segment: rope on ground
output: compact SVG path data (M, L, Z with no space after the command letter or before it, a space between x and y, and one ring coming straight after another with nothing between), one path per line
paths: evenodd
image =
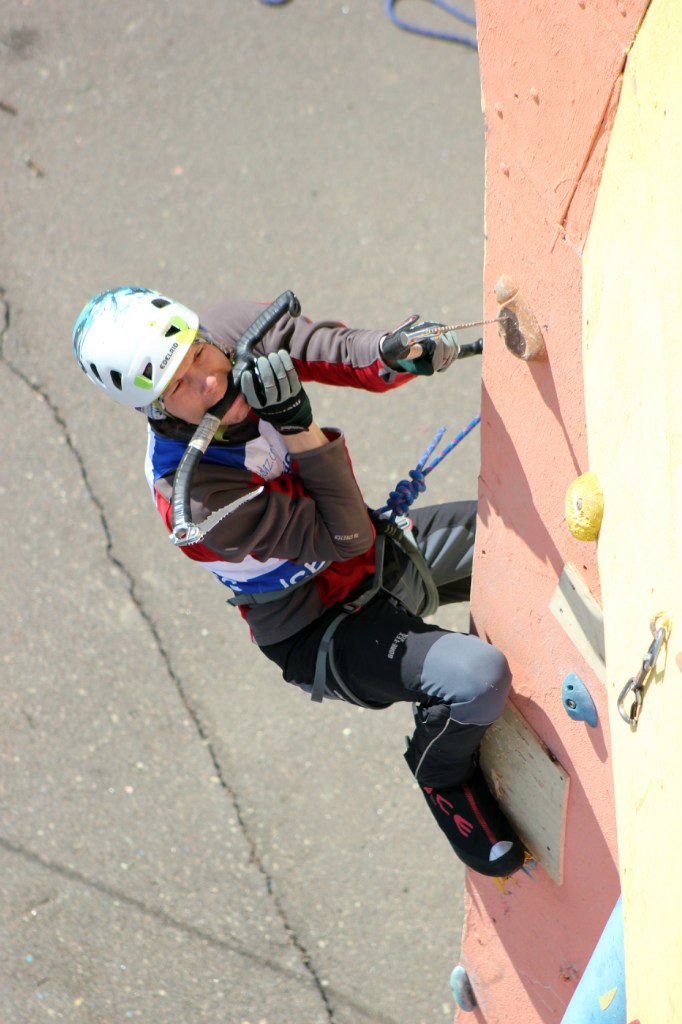
M391 512L392 520L398 515L405 515L420 493L426 490L425 477L480 423L481 417L477 416L434 458L431 463L427 465L429 459L445 433L445 428L439 428L433 440L425 451L415 469L409 471L409 479L400 480L394 490L390 492L386 505L376 511L380 513Z
M406 21L398 17L395 11L398 0L386 0L385 11L394 24L405 30L431 38L462 44L477 50L478 48L476 40L468 36L459 34L433 30ZM443 0L427 0L431 3L474 28L476 24L474 17L462 11Z
M385 11L388 16L395 25L403 30L431 38L461 44L477 50L478 48L476 40L468 36L455 33L429 29L404 20L397 15L395 10L398 0L386 0ZM454 17L473 27L476 25L475 18L443 0L427 0ZM289 2L289 0L260 0L264 4L270 6L281 6Z

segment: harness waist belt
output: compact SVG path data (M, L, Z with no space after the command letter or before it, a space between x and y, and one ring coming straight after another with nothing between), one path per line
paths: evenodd
M346 616L357 611L375 597L382 589L385 541L387 537L397 544L409 558L418 571L424 585L425 597L424 607L419 610L422 617L432 614L437 610L439 603L438 592L429 568L411 533L397 523L372 515L377 532L375 546L375 572L370 586L354 599L345 603L326 629L318 648L311 697L314 702L322 702L326 688L327 668L328 663L337 681L341 685L335 670L332 652L332 645L335 632ZM315 576L308 576L289 587L276 591L256 593L237 593L226 602L234 606L250 606L268 604L285 598L295 589L309 582ZM320 572L331 563L325 563Z
M269 591L248 593L236 593L231 597L226 600L228 604L234 606L251 606L268 604L286 598L294 590L308 583L327 568L332 563L328 562L324 562L316 572L306 575L303 579L291 584L284 588L273 591Z

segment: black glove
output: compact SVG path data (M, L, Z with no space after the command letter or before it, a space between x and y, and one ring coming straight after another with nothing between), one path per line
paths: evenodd
M459 355L459 347L455 330L438 333L445 325L429 322L408 322L387 335L380 341L380 352L383 360L388 367L398 372L408 372L419 375L429 375L446 370ZM418 336L428 328L433 332L423 337ZM410 355L412 348L414 353L411 359Z
M311 404L302 386L289 354L285 349L256 359L252 368L243 371L240 378L240 387L247 402L262 420L271 423L282 435L299 433L308 429L313 421Z

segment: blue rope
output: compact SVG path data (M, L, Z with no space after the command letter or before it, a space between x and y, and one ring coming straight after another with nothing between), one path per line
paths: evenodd
M385 11L394 24L401 28L414 33L432 38L463 44L477 50L478 48L476 40L468 36L432 30L405 21L397 16L395 9L398 0L386 0ZM433 4L469 25L475 27L475 18L460 10L443 0L428 0Z
M445 428L439 428L433 440L423 454L415 469L409 471L408 475L410 479L402 479L390 493L386 505L376 511L383 513L390 511L392 520L397 515L405 515L420 493L426 490L425 477L480 423L481 417L477 416L434 458L432 462L427 465L429 459L445 433Z
M467 36L428 29L403 20L394 12L398 0L386 0L385 11L393 23L400 28L413 33L436 39L453 42L468 46L476 50L478 49L476 40ZM474 28L476 24L475 18L458 9L444 0L428 0L433 4ZM286 4L290 0L261 0L262 3L271 6L280 6Z

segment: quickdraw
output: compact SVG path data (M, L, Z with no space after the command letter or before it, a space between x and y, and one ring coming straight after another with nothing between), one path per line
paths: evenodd
M636 728L643 704L644 695L651 676L655 671L661 648L667 644L671 626L669 614L661 613L652 620L651 627L654 637L644 658L638 673L629 679L618 697L617 706L620 716L632 729ZM625 706L627 699L631 697L629 709Z

